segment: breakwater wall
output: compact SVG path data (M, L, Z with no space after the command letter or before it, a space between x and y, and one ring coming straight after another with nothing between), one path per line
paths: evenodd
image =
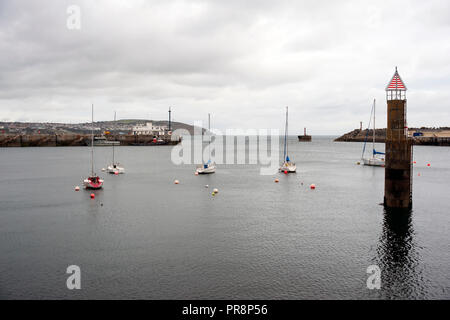
M368 142L372 142L373 138L373 130L369 130L368 135L366 130L362 130L356 129L339 137L333 140L339 142L364 142L366 138ZM450 146L450 137L434 136L425 136L423 137L414 137L410 138L413 145L421 145L444 146ZM386 129L375 129L375 139L377 143L385 143L386 139Z
M34 134L30 135L12 134L0 134L0 147L45 147L68 146L86 146L90 145L91 135L67 134ZM120 141L121 145L138 146L171 145L179 143L181 140L172 141L170 136L157 137L163 141L154 142L154 136L150 135L109 135L105 138L110 141Z

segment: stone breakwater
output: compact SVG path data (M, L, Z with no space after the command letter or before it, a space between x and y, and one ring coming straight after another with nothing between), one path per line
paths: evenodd
M33 134L29 135L15 134L0 134L0 147L52 147L63 146L86 146L90 145L91 137L90 135L76 134ZM170 145L179 143L181 140L172 141L170 136L157 137L163 141L154 142L154 136L148 135L118 135L112 136L107 136L107 140L111 141L115 140L120 142L121 145L141 145L145 146L160 145Z
M450 134L447 134L447 131L431 129L420 130L418 129L409 129L410 133L418 131L425 133L423 136L415 137L411 137L414 145L422 145L445 146L450 146ZM364 142L366 138L369 143L373 140L373 130L369 130L368 135L366 130L362 130L356 129L335 139L334 141L341 142ZM386 129L385 128L381 129L375 129L375 139L377 143L385 143L386 137Z
M356 129L343 135L335 139L334 141L345 142L364 142L366 138L368 142L373 140L373 130L362 130ZM386 138L386 129L376 129L375 134L376 142L384 143Z

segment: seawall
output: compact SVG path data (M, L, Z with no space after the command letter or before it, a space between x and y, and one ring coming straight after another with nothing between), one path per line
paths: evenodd
M416 137L411 137L413 145L421 145L444 146L450 146L450 136L441 133L446 131L430 130L419 130L424 132L426 136ZM352 131L345 134L337 138L333 141L342 142L364 142L366 138L369 143L373 140L373 130L369 130L368 135L366 130L362 130L356 129ZM377 143L385 143L386 137L386 129L376 129L375 134L375 139ZM418 129L410 129L410 133L415 131Z
M64 134L60 135L56 134L34 134L30 135L12 134L0 134L0 147L49 147L72 146L86 146L90 145L91 135L74 134ZM158 139L162 139L162 142L154 142L154 136L150 135L114 135L116 136L109 135L106 140L115 140L120 141L120 144L125 146L130 145L141 145L145 146L164 145L171 145L179 143L179 140L175 141L172 141L170 136L159 137Z

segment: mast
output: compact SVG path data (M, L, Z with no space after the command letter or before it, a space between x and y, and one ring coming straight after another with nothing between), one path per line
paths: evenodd
M210 129L210 113L208 113L208 160L209 162L211 157L210 154L210 146L211 142Z
M288 124L288 107L286 107L286 118L285 129L284 146L284 157L283 161L285 162L287 157L287 151L288 153L287 146L287 140Z
M367 141L368 143L368 139L370 132L370 127L372 123L372 116L374 112L374 103L372 104L371 113L369 119L369 121L367 127L365 136L364 141L363 149L361 157L362 161L364 158L366 146ZM375 102L375 99L374 100Z
M92 103L91 116L91 176L95 175L94 174L94 119L94 107Z
M375 153L375 142L376 138L375 137L376 133L375 120L376 108L375 110L376 106L376 99L374 99L373 108L374 116L373 121L374 119L373 140L373 157L375 156L374 151Z
M115 161L115 137L113 133L114 140L112 145L113 149L113 161L112 163L114 167ZM114 119L113 132L115 131L116 127L116 110L114 113Z
M288 140L287 142L288 136L288 107L286 107L286 159L288 156Z

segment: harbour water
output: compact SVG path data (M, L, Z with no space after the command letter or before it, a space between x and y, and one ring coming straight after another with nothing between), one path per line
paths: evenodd
M126 174L117 176L101 173L105 180L104 190L95 191L96 199L91 201L88 191L75 192L74 188L90 170L89 149L84 147L1 148L0 154L0 299L334 299L450 299L450 293L450 187L450 149L445 147L414 146L413 209L411 213L385 212L383 208L384 169L355 165L361 155L362 143L333 142L333 137L314 137L311 143L300 143L295 135L290 140L290 156L297 164L297 174L265 176L259 175L259 165L219 165L215 175L194 176L195 165L174 166L170 160L171 146L117 148L117 159L126 166ZM66 269L70 264L81 267L81 290L68 290ZM381 270L381 290L368 290L366 268L377 264ZM110 161L111 148L96 148L96 173ZM219 194L211 196L212 188L219 188ZM317 186L316 190L308 189L311 182Z

